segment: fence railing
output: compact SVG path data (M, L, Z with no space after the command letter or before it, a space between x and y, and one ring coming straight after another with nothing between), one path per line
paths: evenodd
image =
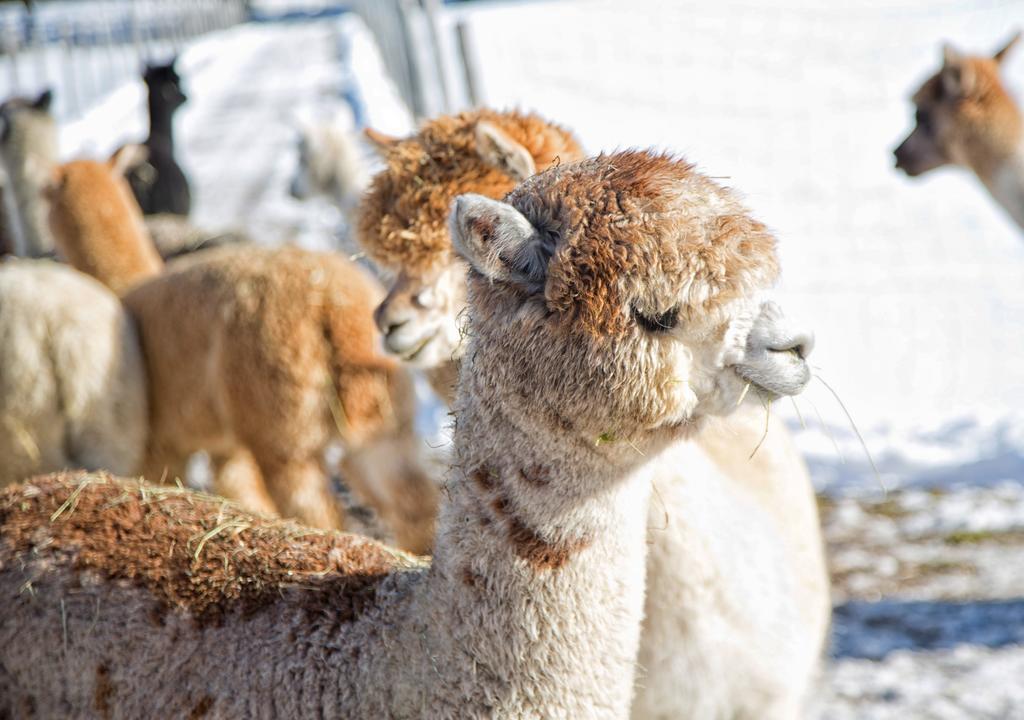
M177 53L188 40L211 31L227 28L244 20L274 21L326 19L351 10L358 13L373 33L386 66L405 102L417 118L454 111L475 101L467 37L445 17L442 0L349 0L342 2L291 3L275 1L269 11L251 0L37 0L30 11L21 3L0 3L0 100L13 95L29 95L47 88L56 89L54 111L62 120L76 117L104 94L140 72L146 62L166 60Z
M246 19L248 4L243 0L96 0L89 2L33 2L31 11L19 2L0 5L0 98L37 92L45 88L56 88L56 112L59 117L75 117L100 95L132 76L137 76L146 62L165 60L177 53L188 40L211 31L225 28Z

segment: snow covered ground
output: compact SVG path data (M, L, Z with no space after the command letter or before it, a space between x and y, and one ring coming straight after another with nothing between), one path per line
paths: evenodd
M827 8L810 0L634 2L571 1L449 6L444 19L466 18L486 102L535 109L574 128L590 150L653 145L683 152L707 172L742 190L753 210L776 230L782 243L785 304L817 328L816 363L856 418L880 472L876 479L845 416L822 384L798 402L807 430L787 402L776 408L791 420L820 489L837 602L832 653L818 708L819 718L1024 718L1024 408L1024 240L970 177L949 170L914 184L893 172L888 154L910 125L909 91L937 64L939 41L948 37L970 49L990 50L1024 19L1021 5L989 2L891 3L867 0ZM242 26L202 38L188 47L179 62L190 97L179 124L183 163L193 177L196 221L210 227L243 226L263 243L297 240L308 246L334 247L338 216L325 204L302 204L287 196L298 121L330 116L354 86L364 104L368 124L390 133L406 132L412 123L386 78L367 32L355 18ZM142 86L132 81L115 89L62 131L64 155L99 155L146 133ZM1014 87L1024 87L1024 50L1006 68Z
M485 102L534 109L575 129L591 152L626 146L657 146L682 153L708 173L741 190L752 210L778 233L783 259L782 297L788 310L816 328L818 343L812 362L841 396L866 437L887 483L1024 479L1024 324L1024 238L967 173L947 169L914 183L893 171L891 151L912 125L911 91L939 65L941 41L950 40L971 51L991 52L1024 22L1020 3L961 0L898 3L870 0L833 4L801 0L584 1L495 4L465 10ZM822 486L875 484L842 412L825 388L815 384L800 404L812 431L800 436ZM838 464L831 440L818 430L812 402L835 429L849 466ZM1024 91L1024 51L1018 50L1005 69L1013 88ZM795 420L786 402L779 409Z

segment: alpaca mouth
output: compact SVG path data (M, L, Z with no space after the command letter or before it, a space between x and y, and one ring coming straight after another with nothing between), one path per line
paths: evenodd
M796 347L781 351L769 350L755 361L738 364L733 368L739 377L773 399L784 396L796 395L803 391L812 378L811 369Z
M386 337L385 342L388 350L405 362L411 363L421 358L427 349L438 335L440 331L435 329L435 331L413 341L404 343L397 340L392 334Z

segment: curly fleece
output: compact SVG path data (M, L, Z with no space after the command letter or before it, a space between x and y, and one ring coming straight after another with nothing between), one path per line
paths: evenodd
M397 143L386 151L386 168L375 177L361 204L357 230L359 242L368 254L383 267L418 272L426 272L448 264L453 259L447 225L447 218L451 200L458 194L472 192L499 199L517 184L513 178L482 160L477 152L475 128L479 120L489 121L527 149L533 158L538 172L556 164L582 158L583 150L569 131L534 114L479 109L452 116L443 116L425 123L418 133Z

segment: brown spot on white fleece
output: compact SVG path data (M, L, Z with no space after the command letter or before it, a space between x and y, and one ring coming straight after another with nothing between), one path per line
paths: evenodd
M397 565L396 556L375 543L352 535L311 530L288 522L250 515L224 500L169 488L116 479L106 474L67 473L39 478L0 493L0 537L19 556L45 554L79 572L95 572L105 577L125 580L148 590L159 608L185 610L201 625L219 624L230 612L248 616L270 607L288 587L303 587L305 610L315 614L328 612L344 623L356 619L367 603L372 603L376 584ZM108 670L97 669L96 706L107 705L113 690Z
M207 716L214 704L213 698L207 695L202 697L196 704L191 711L189 716L189 720L198 720Z
M112 701L114 701L116 694L115 689L111 680L109 669L104 663L96 667L95 676L94 708L102 718L107 719L111 717L112 709Z
M479 109L452 116L444 116L426 122L414 136L385 146L385 169L375 177L361 204L357 231L360 244L376 262L387 268L402 268L410 272L424 272L453 262L447 219L451 201L460 193L473 192L499 199L516 185L516 179L483 161L477 150L477 123L483 121L490 122L529 152L538 171L583 157L582 149L570 132L535 115Z
M551 483L550 469L543 465L533 465L527 468L521 468L518 472L519 476L526 484L538 487L544 487Z
M590 540L583 538L567 541L552 541L543 537L533 529L517 514L515 506L507 490L501 485L501 475L488 467L480 467L471 474L471 478L479 489L490 496L489 506L497 518L503 523L513 550L517 556L524 560L535 570L552 570L560 568L566 564L573 555L589 546ZM544 468L533 467L536 477L543 477ZM537 482L527 480L530 484L543 486L547 481ZM528 477L519 470L519 474L524 480Z

